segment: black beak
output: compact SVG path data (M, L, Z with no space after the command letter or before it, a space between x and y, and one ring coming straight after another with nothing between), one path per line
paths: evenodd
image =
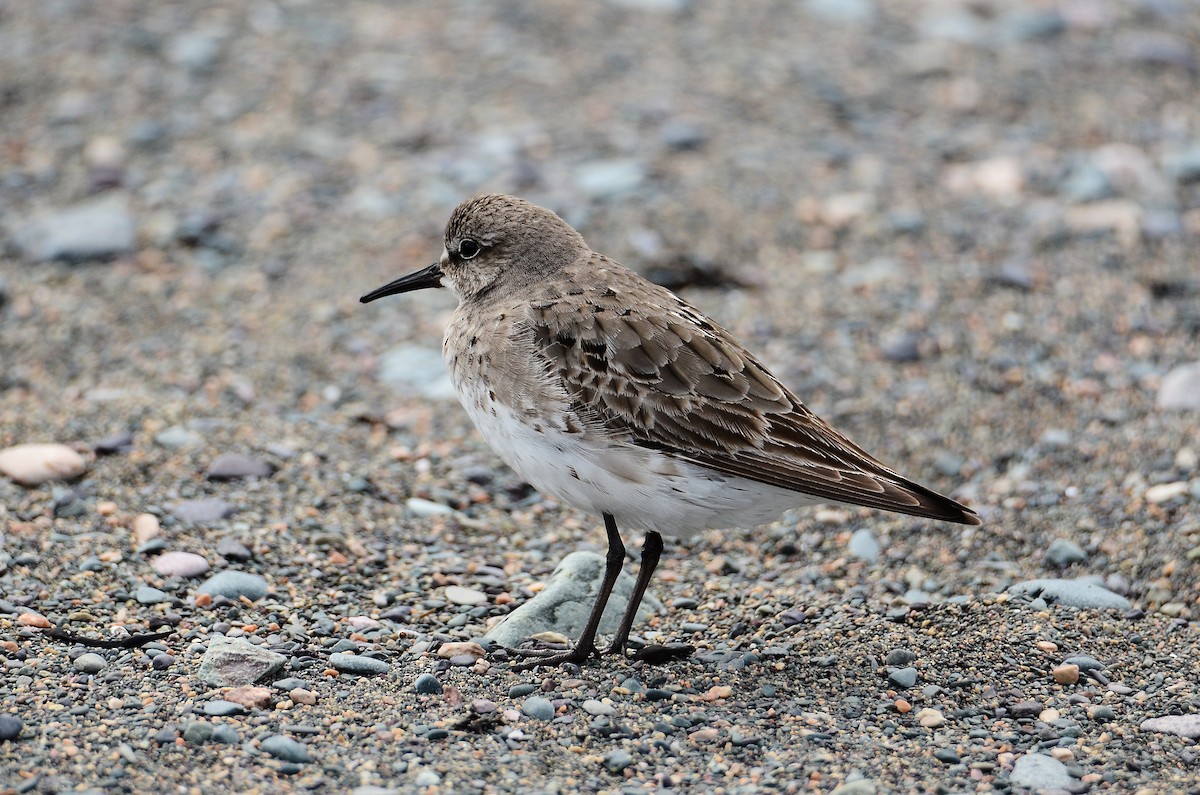
M428 288L440 288L443 275L439 262L415 272L399 278L361 297L359 302L367 303L383 297Z

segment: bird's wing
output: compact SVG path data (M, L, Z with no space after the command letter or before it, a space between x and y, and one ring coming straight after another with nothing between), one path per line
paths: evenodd
M549 369L557 375L582 416L591 417L631 441L724 473L788 489L823 499L975 525L979 520L971 510L890 470L812 413L728 332L670 292L647 281L614 262L595 254L587 272L600 275L589 282L563 278L542 285L530 294L528 324Z

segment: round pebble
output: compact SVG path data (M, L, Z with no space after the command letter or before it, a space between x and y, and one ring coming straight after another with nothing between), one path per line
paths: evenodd
M272 735L262 740L260 745L261 749L275 758L290 762L306 763L311 761L311 757L306 747L294 739L281 735Z
M340 652L329 655L329 663L340 672L361 675L375 675L387 673L391 666L386 661L362 655Z
M454 604L476 606L485 604L489 601L486 594L480 591L459 586L446 586L445 592L445 596L447 600Z
M521 711L527 716L534 719L547 721L552 720L555 716L555 710L553 705L548 699L538 696L530 696L524 700L521 707Z
M232 599L237 599L243 596L253 601L263 598L268 593L268 586L266 580L259 575L233 570L225 570L215 574L200 585L197 589L199 593L222 596Z
M432 695L439 695L443 693L443 686L437 678L437 677L428 673L420 675L415 681L413 687L414 691L418 693Z
M151 566L157 574L166 577L191 578L199 576L207 572L210 568L208 561L200 555L194 553L178 551L167 551L152 559Z
M23 729L23 722L17 717L10 715L0 715L0 742L6 742L16 740L20 735Z
M90 674L97 674L105 668L107 663L105 658L95 653L85 653L77 657L73 662L73 667L79 671Z
M81 455L70 448L60 444L20 444L0 451L0 474L23 486L34 487L53 480L69 480L81 476L87 467Z

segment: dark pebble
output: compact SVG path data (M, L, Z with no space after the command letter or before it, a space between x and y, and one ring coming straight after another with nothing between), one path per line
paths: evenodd
M0 742L5 742L17 739L23 730L23 723L20 719L10 715L0 715Z
M893 667L904 667L916 660L916 654L910 650L905 648L897 648L890 651L885 658L885 665Z
M961 758L953 749L947 748L940 748L934 752L934 757L940 761L947 764L957 764L961 762Z
M273 735L264 739L261 743L262 750L274 757L287 762L294 762L299 763L312 761L306 747L294 739L281 735Z
M439 680L431 674L426 673L421 675L415 680L413 688L415 692L423 694L438 695L443 693L443 687Z
M528 695L534 692L538 688L533 684L525 683L512 686L508 692L509 698L520 698Z

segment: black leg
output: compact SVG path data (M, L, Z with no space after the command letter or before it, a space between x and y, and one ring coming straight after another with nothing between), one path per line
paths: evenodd
M541 666L551 666L570 662L581 666L592 655L600 656L594 642L599 626L612 591L624 563L625 551L614 517L610 514L603 514L608 543L604 576L603 580L585 627L575 646L571 651L538 658L513 667L512 670L518 671Z
M620 626L607 652L625 654L629 636L645 593L663 552L663 541L661 535L654 531L649 531L645 537L638 577L632 594Z

